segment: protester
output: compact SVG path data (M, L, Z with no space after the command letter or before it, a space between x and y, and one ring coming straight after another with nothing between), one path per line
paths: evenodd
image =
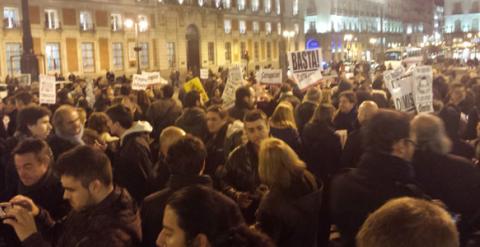
M357 100L355 94L351 91L343 91L339 96L339 103L338 110L335 115L333 122L336 130L347 130L349 134L356 129L357 112L356 107Z
M181 188L198 184L212 187L212 181L210 177L203 174L207 152L201 140L195 137L188 135L179 139L169 147L168 151L167 160L170 172L170 177L166 188L150 195L144 200L141 212L142 216L143 242L143 246L155 246L155 241L162 228L162 221L164 214L163 210L169 197L176 191L180 190Z
M104 154L86 146L78 146L60 156L55 166L55 170L60 176L62 185L65 189L64 198L68 200L73 210L64 220L55 222L50 217L48 212L33 202L29 197L17 196L10 201L14 206L7 213L7 218L3 221L14 228L23 246L61 246L135 246L139 244L141 239L140 219L134 202L129 195L127 191L113 185L112 170L108 157Z
M317 183L314 175L307 171L305 163L299 159L296 153L284 142L275 138L269 138L261 142L259 154L259 177L262 183L268 186L269 192L263 197L256 215L257 222L256 227L271 237L278 246L314 246L317 240L318 223L322 192L322 185Z
M84 144L82 139L84 126L83 126L77 109L69 105L61 105L55 112L52 120L55 134L48 139L48 143L53 153L55 160L63 153L79 145L83 145Z
M235 93L235 103L233 107L228 111L230 117L235 120L239 120L243 121L245 116L247 112L255 108L255 92L253 88L248 86L244 86L238 88Z
M152 185L154 177L153 167L149 143L149 138L152 128L148 122L139 121L133 122L133 115L129 108L122 105L115 105L107 109L106 113L110 119L110 130L112 134L120 138L120 145L118 150L114 155L113 161L114 175L115 182L119 185L125 187L135 200L140 203L152 190Z
M232 200L219 193L207 188L199 186L185 188L177 192L168 200L163 219L163 228L157 239L157 246L164 246L169 247L178 246L185 247L191 245L203 247L211 246L214 247L240 247L244 246L257 247L270 247L275 246L268 237L250 229L245 223L238 207Z
M413 158L415 144L410 138L410 130L408 117L403 113L387 110L379 110L365 126L365 153L358 164L357 168L337 176L333 179L330 190L330 208L334 224L338 227L341 237L342 246L354 246L356 233L369 214L373 212L389 199L405 196L422 198L427 196L418 187L414 178L414 171L409 162Z
M414 247L456 247L460 246L458 233L456 229L455 223L447 211L438 206L428 201L404 197L405 198L394 199L389 201L369 216L363 225L356 238L357 247L401 247L405 246Z
M293 108L290 102L284 101L279 104L275 109L271 117L269 122L270 128L270 132L272 136L280 139L287 143L290 147L298 153L300 153L301 149L300 136L295 121Z
M231 152L224 167L218 171L217 175L221 182L221 190L227 195L234 199L239 205L246 219L247 223L253 223L254 219L254 215L261 197L261 192L260 181L258 175L258 152L261 142L265 139L269 137L269 127L267 118L265 114L259 110L254 110L246 114L244 119L245 125L244 130L248 140L246 144L241 145Z
M296 107L295 110L295 117L297 126L300 133L302 132L304 127L310 120L313 115L314 112L317 107L322 101L322 91L317 88L309 88L306 93L304 97L303 102Z
M198 137L203 140L206 140L206 138L208 131L206 120L206 114L203 108L202 100L199 91L192 90L185 95L184 99L185 103L184 108L184 112L177 118L175 122L175 126L181 128L187 132Z
M231 123L228 119L228 114L223 107L216 105L207 108L207 125L209 133L205 143L207 150L208 155L207 156L204 173L212 177L215 177L215 174L218 167L225 164L226 157L225 152L225 145L227 132L228 128Z

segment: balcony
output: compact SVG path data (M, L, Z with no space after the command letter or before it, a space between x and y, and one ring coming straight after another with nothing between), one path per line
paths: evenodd
M60 22L54 23L45 22L44 29L46 31L60 31L62 30L62 26Z
M79 30L80 28L80 32L95 32L95 25L92 23L80 23Z

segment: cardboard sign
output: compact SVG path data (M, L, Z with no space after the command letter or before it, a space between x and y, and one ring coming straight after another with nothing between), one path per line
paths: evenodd
M418 113L422 113L425 112L429 113L434 111L433 106L433 72L431 66L420 66L415 68L413 72L414 82L414 91L415 105Z
M209 98L203 86L203 85L198 77L196 77L184 84L184 89L187 93L193 90L195 90L199 92L201 96L203 102L207 102L209 99Z
M257 73L257 81L264 84L282 84L282 70L280 69L264 69L258 72Z
M207 69L201 69L200 72L200 79L208 79L209 77L209 70Z
M165 85L168 84L168 81L167 81L161 77L160 72L142 72L142 76L143 75L147 76L148 84L148 85L161 84Z
M313 50L298 51L289 53L288 58L290 68L293 73L293 77L297 82L300 89L303 90L309 87L319 83L322 78L322 68L321 64L322 60L322 56L321 49L311 49Z
M235 93L237 89L243 85L243 77L241 68L237 65L238 66L231 67L229 70L229 77L226 84L223 92L222 97L224 104L227 108L233 105L235 101Z
M148 77L148 75L142 74L143 75L135 74L133 76L132 85L132 89L135 90L146 90L149 84Z
M40 75L39 78L39 103L42 104L55 104L56 102L56 83L55 78L54 76L44 75Z

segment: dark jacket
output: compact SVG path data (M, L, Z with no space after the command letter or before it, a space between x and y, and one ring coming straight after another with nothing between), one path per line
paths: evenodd
M333 121L334 122L334 126L336 130L340 130L344 129L348 131L348 133L352 132L356 127L357 115L357 111L355 107L348 113L343 113L339 111L337 115L335 117Z
M341 160L341 167L344 168L350 167L351 168L356 167L357 163L359 162L362 155L364 151L363 144L362 128L358 129L357 129L352 132L348 134L348 137L344 148L342 153Z
M437 154L429 151L416 150L412 163L418 183L422 186L422 189L433 198L441 200L448 208L448 210L461 215L462 220L459 229L461 234L469 234L461 231L467 231L474 214L480 212L480 170L476 167L467 159L457 156L448 154L444 155ZM479 218L476 222L472 222L476 227L480 226Z
M186 132L191 134L199 138L203 141L205 141L208 131L206 120L206 115L205 111L201 108L197 107L193 107L191 108L186 108L181 116L176 120L175 125L182 129Z
M251 110L249 109L248 108L236 105L235 105L227 111L231 119L234 120L238 120L243 121L246 114L246 113Z
M115 183L127 189L132 196L137 202L141 202L145 196L146 196L151 192L151 188L154 177L153 166L151 159L151 155L148 138L149 139L148 132L143 132L132 132L131 134L127 134L123 139L120 147L114 158L113 167L113 174Z
M275 137L279 139L280 139L286 143L298 154L300 154L301 150L301 142L299 134L297 130L293 128L280 128L270 127L270 132L271 136Z
M212 178L215 177L215 174L218 167L225 164L226 159L225 152L225 147L227 130L230 123L226 123L215 135L209 134L205 143L207 150L207 154L206 163L205 167L204 174L211 176Z
M258 190L260 184L260 180L258 174L258 155L253 146L249 141L248 143L240 146L233 150L229 156L225 165L217 170L217 177L219 180L219 186L221 191L235 200L236 199L235 194L238 192L248 192L253 203L247 208L242 208L242 212L247 223L250 224L254 223L255 219L255 212L261 199L261 195Z
M313 115L316 108L317 108L317 104L313 103L314 102L305 101L296 107L295 112L295 118L296 122L299 132L303 132L302 131L304 127L310 120Z
M287 189L273 188L263 197L256 215L258 228L263 232L270 236L275 243L280 247L285 246L300 246L311 247L315 246L317 233L318 217L322 198L322 188L318 188L314 178L312 174L306 175L302 173L293 178L291 186Z
M158 138L162 130L169 126L174 125L176 120L182 113L182 109L180 105L173 99L160 99L151 104L149 108L146 113L147 120L152 124L153 128L152 137Z
M62 138L55 134L54 134L49 137L47 141L52 151L55 160L57 160L60 155L72 149L78 145L80 145L67 140Z
M55 223L43 209L36 220L42 226L41 229L48 229L41 233L36 233L27 238L22 244L26 247L47 247L51 246L62 247L128 247L139 246L141 239L141 225L139 213L135 203L126 190L118 187L109 195L97 205L79 212L72 211L65 220Z
M355 246L355 237L359 229L369 214L373 212L390 199L406 196L421 198L426 198L426 195L415 185L413 169L409 163L397 157L388 154L376 152L366 152L362 157L360 162L357 167L343 174L336 176L331 183L330 194L330 209L333 219L333 223L337 226L341 236L342 246Z
M142 227L143 237L143 247L156 247L155 242L163 226L162 222L164 211L167 201L172 194L184 187L195 185L204 185L212 188L212 180L207 176L194 176L192 177L173 175L170 178L166 188L160 191L154 193L145 198L141 210Z
M339 168L342 149L339 137L335 134L333 129L327 123L317 122L311 122L306 125L302 133L303 155L303 159L306 163L308 168L315 176L323 181L327 181L330 176L337 172Z

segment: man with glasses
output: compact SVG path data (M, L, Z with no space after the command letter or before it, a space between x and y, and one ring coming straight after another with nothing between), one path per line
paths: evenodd
M82 137L84 128L78 112L76 108L72 106L68 105L63 105L55 111L52 121L54 128L54 133L48 141L54 156L55 160L63 153L73 148L78 145L83 145Z
M388 110L381 110L366 123L364 135L365 151L356 168L335 177L332 181L330 195L330 208L334 222L340 232L343 246L354 246L356 233L369 214L373 212L387 201L394 198L405 196L425 198L425 194L415 185L413 168L410 164L415 148L415 143L410 137L410 129L408 116L404 113Z

